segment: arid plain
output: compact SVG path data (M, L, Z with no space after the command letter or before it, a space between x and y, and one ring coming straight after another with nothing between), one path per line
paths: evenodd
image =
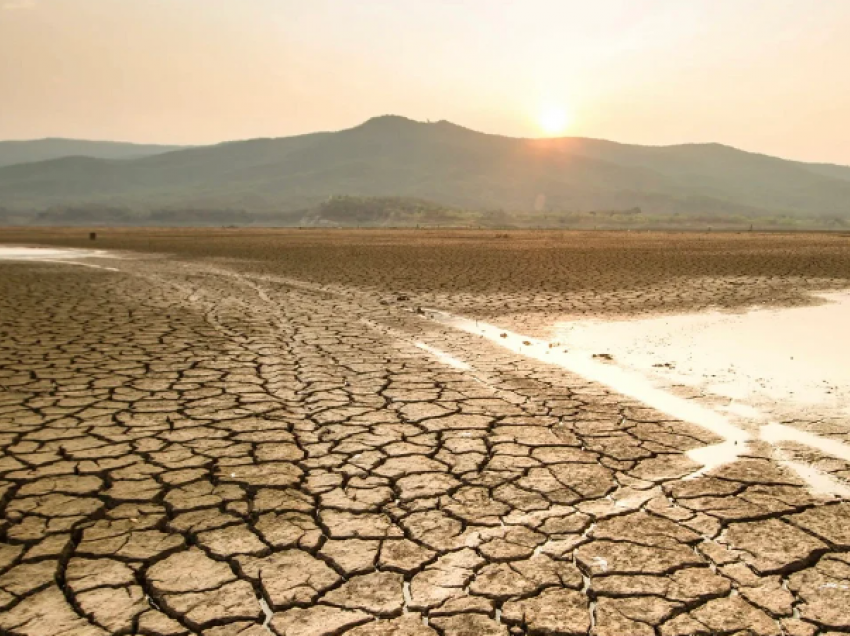
M850 289L850 236L834 234L681 233L431 230L102 229L91 242L85 229L0 229L0 245L96 250L0 260L0 633L32 636L125 634L231 636L466 636L739 634L805 636L850 633L850 413L809 406L804 416L754 418L750 412L722 410L722 398L688 386L632 386L613 349L585 355L566 350L555 334L554 324L715 311L738 315L759 308L807 307L824 302L812 294Z

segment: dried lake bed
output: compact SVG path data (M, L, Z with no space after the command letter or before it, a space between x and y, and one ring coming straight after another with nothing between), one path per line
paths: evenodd
M835 235L738 236L510 233L508 239L475 232L101 230L93 252L84 230L0 231L0 483L3 489L0 552L0 631L12 634L396 635L651 634L834 634L850 630L850 526L846 338L842 332L850 282L850 240ZM20 244L60 252L20 252Z

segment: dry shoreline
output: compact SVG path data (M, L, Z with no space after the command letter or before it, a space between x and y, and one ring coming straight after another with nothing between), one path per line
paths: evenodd
M0 230L0 242L118 250L122 257L64 262L0 261L0 631L16 635L105 634L283 636L461 636L758 634L815 636L850 631L850 500L812 489L807 468L842 483L850 480L850 464L812 440L805 422L770 428L770 439L750 438L735 460L707 468L697 461L726 438L545 360L545 350L525 356L526 344L479 337L474 318L489 315L500 328L546 326L554 315L605 316L811 302L808 291L849 286L850 238L820 235L740 236L520 233L507 239L472 234L355 231L98 230L98 241L88 242L86 229ZM432 305L470 318L468 332L429 317ZM850 430L838 420L816 433L842 440Z

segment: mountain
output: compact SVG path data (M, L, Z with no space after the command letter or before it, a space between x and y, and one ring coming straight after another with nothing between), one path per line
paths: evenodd
M835 178L846 180L850 180L850 167L832 164L808 164L808 168L814 172Z
M395 116L382 116L351 129L276 139L260 139L178 150L135 159L68 157L0 168L0 208L37 211L57 206L122 206L134 211L226 209L266 213L313 209L334 194L361 197L408 197L454 208L527 211L575 211L640 209L645 213L680 215L732 214L746 216L777 216L850 218L850 167L789 161L716 144L693 144L651 147L584 138L522 139L479 133L445 121L422 123Z
M44 161L63 157L82 156L104 159L123 159L138 158L179 149L183 146L149 145L115 142L92 141L54 138L26 141L0 141L0 166Z

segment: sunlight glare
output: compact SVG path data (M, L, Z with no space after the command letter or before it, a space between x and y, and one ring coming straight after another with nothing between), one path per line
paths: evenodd
M540 110L538 122L541 129L547 136L556 136L564 133L570 123L570 119L565 108L554 105L548 105Z

